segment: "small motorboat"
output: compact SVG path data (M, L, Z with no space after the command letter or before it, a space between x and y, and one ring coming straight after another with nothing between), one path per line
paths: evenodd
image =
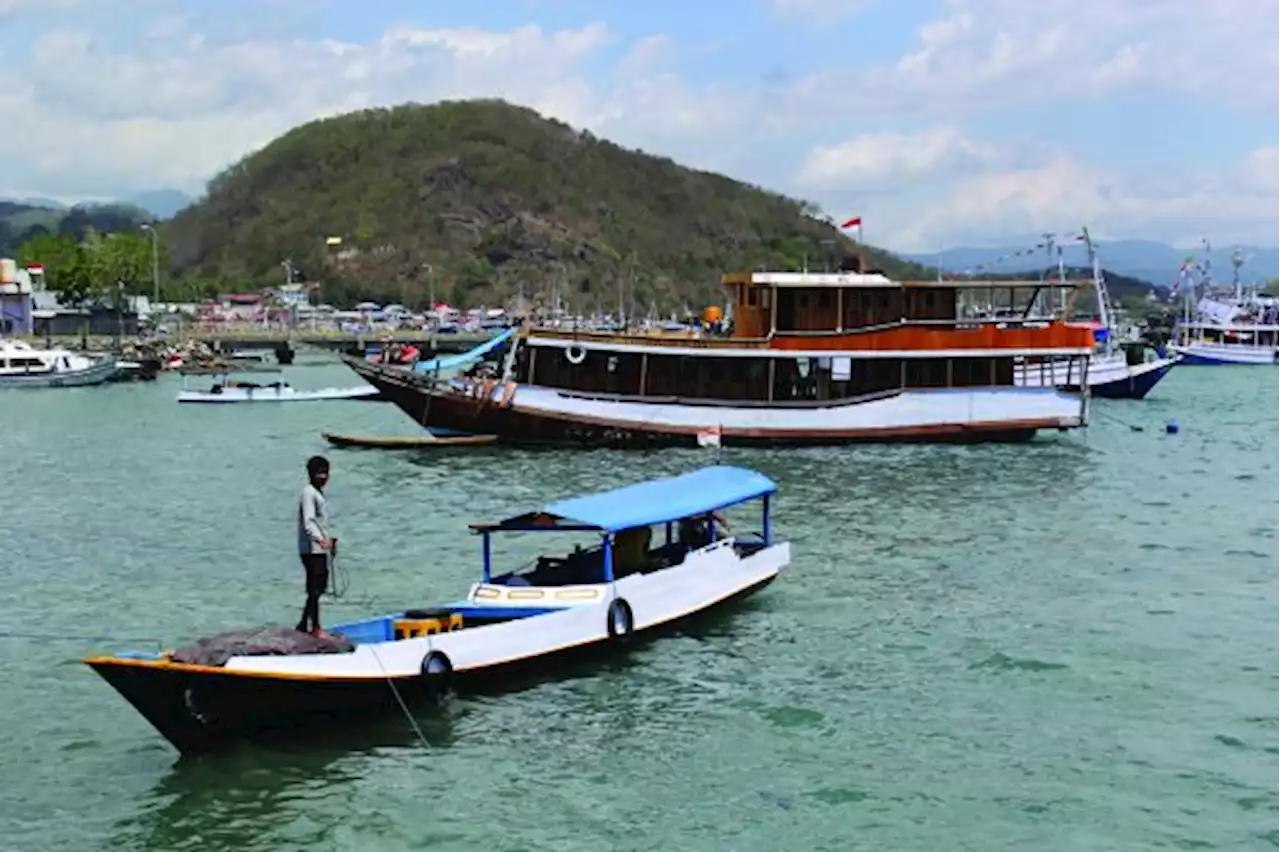
M91 357L62 348L38 349L21 340L0 338L0 388L29 388L76 387L100 385L110 380L119 370L118 362L111 356Z
M331 387L308 390L295 389L288 382L280 381L265 384L227 379L214 383L208 391L188 390L184 378L184 385L177 397L179 403L212 403L295 402L361 399L374 399L380 395L380 390L368 385L345 387Z
M366 712L384 712L410 700L435 702L445 695L505 684L520 670L542 671L581 652L613 652L767 586L790 561L790 542L774 540L770 524L770 499L777 487L768 477L749 469L715 465L606 492L559 501L500 522L471 525L482 540L482 576L463 599L441 605L390 613L333 627L331 636L316 637L290 629L267 628L212 637L177 651L97 656L84 660L183 754L211 751L224 745ZM494 536L520 532L577 533L596 543L510 572L496 573L491 566ZM761 506L759 531L748 535L719 529L721 509L756 501Z

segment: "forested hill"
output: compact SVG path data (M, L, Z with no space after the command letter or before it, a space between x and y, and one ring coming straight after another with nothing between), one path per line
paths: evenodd
M48 234L69 236L81 241L90 231L112 232L136 229L141 223L151 221L152 217L145 211L135 206L123 204L82 204L66 209L0 199L0 258L15 255L22 244L35 237Z
M683 168L672 161L623 148L523 108L496 101L467 101L369 110L321 120L295 128L214 178L203 201L181 212L164 231L176 274L233 285L284 281L283 260L290 259L307 278L326 282L326 298L341 302L357 295L375 299L421 302L432 286L437 297L463 305L494 304L522 288L529 297L557 282L559 294L583 308L616 306L621 284L642 311L652 302L667 309L721 300L718 275L733 268L797 269L838 263L854 246L810 205L715 174ZM867 264L904 279L932 275L923 266L868 248Z

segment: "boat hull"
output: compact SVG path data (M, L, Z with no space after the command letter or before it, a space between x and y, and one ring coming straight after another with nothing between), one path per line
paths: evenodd
M316 677L178 664L158 664L152 660L106 657L85 661L185 757L218 751L235 743L295 735L395 711L402 699L410 708L434 705L441 698L436 689L419 676L390 675L382 678ZM650 626L639 624L625 643L603 637L544 653L479 668L455 671L448 680L450 693L473 694L513 689L532 679L553 677L570 667L607 658L718 613L768 586L778 576L775 571L709 605Z
M1255 346L1190 344L1192 345L1170 347L1182 357L1181 362L1188 365L1199 366L1223 366L1268 365L1280 364L1280 350L1275 347L1261 347Z
M787 408L598 398L533 386L495 386L487 390L423 384L405 376L352 364L356 372L423 427L455 433L493 435L508 444L624 448L695 446L709 432L718 433L720 444L742 446L792 446L887 442L985 442L1029 440L1041 429L1070 429L1084 425L1085 413L1080 396L1052 388L986 388L897 392L853 401L837 401L825 406Z
M9 375L0 375L0 389L7 388L19 389L24 388L77 387L100 385L110 380L119 370L115 359L105 358L84 369L56 372Z
M1121 355L1115 358L1090 363L1088 378L1090 396L1113 399L1143 399L1181 359L1177 358L1162 359L1131 365ZM1039 365L1032 364L1018 367L1015 371L1015 382L1023 387L1039 387L1050 385L1069 391L1079 391L1078 375L1073 377L1062 367L1039 369Z

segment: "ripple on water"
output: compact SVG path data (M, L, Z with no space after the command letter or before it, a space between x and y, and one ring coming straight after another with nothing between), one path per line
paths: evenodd
M1273 746L1276 666L1276 482L1258 462L1278 456L1275 382L1175 370L1139 408L1097 400L1098 410L1184 421L1179 439L1134 432L1101 418L1084 435L1046 436L1026 446L821 448L799 452L725 450L724 462L754 466L780 482L774 529L793 540L794 565L767 591L722 620L635 650L628 659L494 696L458 700L419 716L425 747L402 717L327 731L312 741L236 750L213 760L181 761L130 708L79 663L56 664L96 648L13 641L0 645L7 694L0 704L0 814L13 848L138 850L276 849L711 850L979 849L988 852L1045 848L1135 849L1276 844ZM335 466L330 496L353 590L325 609L335 621L364 614L366 600L389 608L458 596L477 575L477 550L464 525L577 492L707 463L707 453L532 452L497 449L443 455L336 451L319 438L322 429L408 435L413 425L391 407L342 405L206 412L172 404L175 385L165 376L151 386L0 399L0 456L22 491L0 526L0 623L13 629L184 640L232 626L294 616L298 602L292 513L305 457L325 451ZM287 368L299 387L350 382L344 367ZM499 565L518 565L538 543L512 542L494 553Z

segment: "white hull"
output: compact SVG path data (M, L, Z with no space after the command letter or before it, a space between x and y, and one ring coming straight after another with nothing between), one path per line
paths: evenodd
M378 394L377 389L367 386L344 388L325 388L314 390L300 390L287 386L279 387L240 388L236 387L223 388L220 392L182 390L176 400L181 403L206 403L210 404L299 402L356 399L372 397Z
M1176 363L1177 359L1160 359L1135 365L1128 365L1123 351L1110 356L1091 358L1086 383L1091 388L1120 383L1166 368ZM1079 364L1069 371L1067 365L1061 362L1047 363L1015 364L1014 382L1020 387L1034 388L1047 387L1077 387L1081 384Z
M1272 365L1280 363L1277 346L1257 346L1234 344L1192 343L1193 344L1172 346L1172 350L1182 356L1188 364L1255 365Z
M790 544L786 541L740 557L730 537L689 553L680 565L644 574L631 574L613 583L557 587L532 587L474 584L465 605L500 609L562 607L559 611L416 638L358 644L352 653L230 657L225 666L226 670L288 676L335 677L384 681L389 677L419 677L426 656L436 650L448 656L454 673L473 671L607 641L608 607L615 597L624 599L632 609L634 629L637 633L703 610L773 579L790 560Z
M106 358L81 369L45 371L37 372L0 374L0 388L36 388L92 386L102 384L112 377L118 371L118 364L114 359Z
M782 437L798 435L814 438L883 433L909 434L963 429L969 427L1020 429L1034 423L1039 428L1069 428L1083 425L1085 414L1080 396L1052 388L985 387L969 389L908 390L889 397L821 407L744 407L627 401L576 396L537 386L522 386L516 392L509 406L516 411L561 420L581 420L626 429L691 432L719 429L723 435L736 434L753 437ZM492 399L500 404L503 387L496 387Z

